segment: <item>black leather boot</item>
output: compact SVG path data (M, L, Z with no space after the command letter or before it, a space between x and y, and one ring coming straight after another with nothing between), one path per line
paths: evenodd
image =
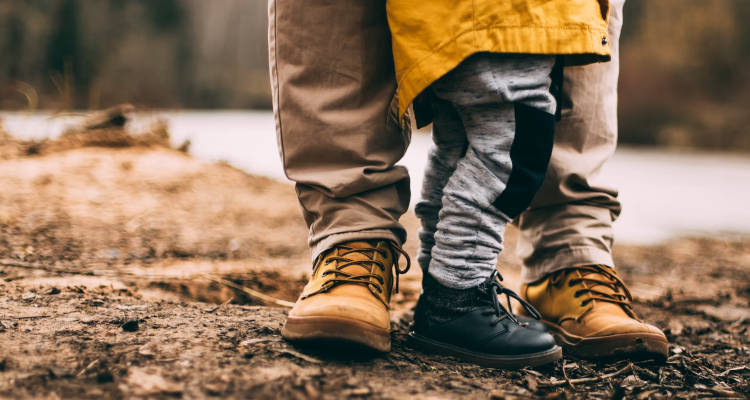
M562 357L562 349L555 344L554 339L537 320L540 319L538 312L514 292L502 286L500 273L495 272L488 280L477 287L461 290L444 287L430 276L426 276L423 282L424 290L418 302L410 335L413 342L423 349L449 355L487 367L509 368L518 368L541 365L553 362ZM518 300L533 319L519 319L510 308L510 297ZM508 309L501 304L498 295L505 295L508 300Z

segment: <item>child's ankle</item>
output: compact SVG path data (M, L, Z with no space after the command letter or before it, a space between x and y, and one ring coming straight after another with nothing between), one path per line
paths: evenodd
M428 273L425 273L423 280L423 292L419 299L415 312L415 324L420 325L426 324L431 325L444 323L479 307L484 307L493 304L488 296L488 280L477 286L464 289L455 289L443 285Z

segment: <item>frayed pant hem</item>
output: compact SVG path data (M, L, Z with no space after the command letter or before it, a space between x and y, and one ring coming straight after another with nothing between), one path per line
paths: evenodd
M532 283L542 279L553 272L577 266L588 265L603 265L614 268L614 261L610 252L596 248L588 247L581 247L579 248L572 248L562 251L557 251L553 257L545 258L539 264L530 266L524 266L522 273L522 279L523 283Z

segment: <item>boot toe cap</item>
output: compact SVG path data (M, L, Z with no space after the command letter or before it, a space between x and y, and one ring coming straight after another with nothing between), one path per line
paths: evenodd
M614 318L605 316L598 321L591 321L586 324L589 327L588 332L582 332L584 337L606 336L622 334L640 334L664 336L664 333L658 328L650 324L644 323L631 318Z
M522 327L512 327L509 332L495 337L487 343L486 348L495 354L512 355L530 354L544 352L553 348L556 344L554 337L549 333Z

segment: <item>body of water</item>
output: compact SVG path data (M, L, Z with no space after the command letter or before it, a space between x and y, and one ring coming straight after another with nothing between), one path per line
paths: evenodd
M622 147L603 169L599 178L618 186L624 211L615 226L616 239L621 242L634 243L652 243L685 235L750 234L750 155L714 153L690 153L667 150ZM277 148L273 117L270 112L241 111L210 112L190 111L141 114L133 121L133 130L144 129L158 117L168 121L173 142L178 145L188 138L191 142L190 153L199 158L209 160L223 160L250 173L285 180ZM54 118L42 113L0 113L5 129L18 137L35 138L55 136L76 120L75 116ZM401 162L410 170L412 177L412 193L418 196L428 148L431 142L428 134L415 134L408 152Z

